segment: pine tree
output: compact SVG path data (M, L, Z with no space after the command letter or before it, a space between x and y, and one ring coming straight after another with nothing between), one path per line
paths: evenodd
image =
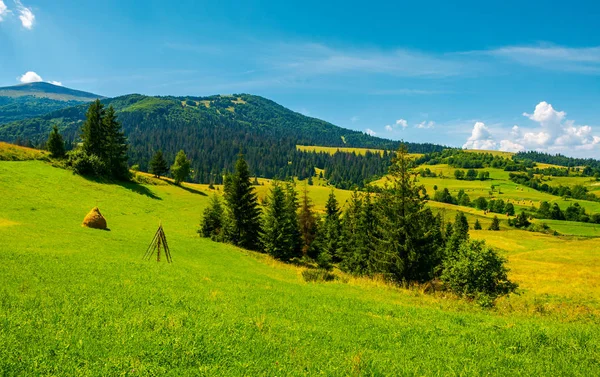
M454 224L453 225L452 234L448 240L446 245L447 251L447 255L453 254L457 251L461 244L469 239L469 227L467 219L463 212L459 211L456 215Z
M211 199L209 206L204 210L203 215L201 226L198 232L203 237L211 238L216 241L220 241L222 239L223 221L224 212L219 197L215 194Z
M299 224L298 215L299 202L298 201L297 193L292 183L288 182L286 185L286 206L285 204L286 222L283 230L285 235L288 239L290 258L302 256L302 241Z
M377 205L380 239L377 246L376 255L376 270L388 278L398 282L425 281L432 277L436 267L435 262L440 253L441 230L437 229L434 233L440 235L440 239L434 238L430 228L440 224L433 224L434 217L429 209L424 208L425 202L421 196L422 186L416 185L416 175L410 171L412 164L405 145L401 145L389 169L392 180L392 185L383 190L378 199Z
M156 178L160 178L160 176L164 175L168 170L168 166L166 160L164 159L162 151L158 150L154 155L149 165L150 165L150 173L152 173Z
M175 183L179 185L180 183L188 178L190 171L190 162L187 158L184 151L180 150L177 154L174 163L171 167L171 173L174 179Z
M489 228L489 230L498 231L500 230L500 222L497 216L494 216L494 217L491 224Z
M477 218L474 224L474 230L481 230L482 228L482 227L478 219Z
M336 198L333 189L332 189L326 203L326 211L320 239L321 250L321 254L327 254L323 256L319 255L320 259L331 262L336 255L340 242L340 209Z
M105 112L102 122L104 132L106 137L104 151L103 153L106 157L106 163L113 177L118 179L125 180L129 179L129 174L127 152L128 147L127 142L127 138L122 130L121 125L118 121L114 109L111 104Z
M231 175L227 175L224 182L225 186L224 190L227 209L228 212L227 217L228 221L226 225L227 235L228 241L236 245L252 250L256 250L259 245L260 219L260 211L257 196L251 183L248 165L242 155L240 155L235 166L235 172Z
M262 231L260 237L265 252L277 259L288 261L291 257L289 238L285 230L288 220L286 209L287 204L285 192L280 183L275 180L267 198L267 204L263 220Z
M314 259L318 258L319 250L314 242L318 231L318 222L317 217L313 210L313 206L308 194L307 188L305 185L301 200L300 212L298 217L302 242L302 254Z
M106 158L106 133L103 122L103 118L105 114L104 106L98 99L91 103L86 113L86 120L83 125L81 131L81 138L83 142L82 149L88 155L95 155L104 161Z
M54 125L52 131L49 136L47 143L47 147L49 152L51 153L51 157L56 158L63 158L65 155L65 145L61 134L59 133L57 125Z

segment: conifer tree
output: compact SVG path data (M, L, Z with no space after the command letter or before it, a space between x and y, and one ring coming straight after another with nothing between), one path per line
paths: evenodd
M215 194L211 199L209 206L204 211L201 226L198 232L202 237L211 238L216 241L220 241L222 239L223 221L224 212L219 197Z
M174 163L171 167L171 173L175 181L175 184L179 184L188 178L190 171L190 162L187 158L184 151L180 150L177 154Z
M302 254L302 240L299 226L298 213L299 204L296 190L295 189L293 183L289 182L286 185L286 201L285 206L286 222L283 231L288 240L289 250L290 257L300 257Z
M158 150L154 155L150 163L150 171L156 178L160 178L160 176L164 175L168 170L167 161L164 159L162 151Z
M422 188L416 184L416 175L410 171L412 165L406 147L401 145L389 169L392 180L392 185L383 190L377 202L380 239L377 246L376 255L376 270L385 276L397 282L424 281L432 277L436 266L434 262L440 253L440 239L433 238L430 231L434 217L429 209L424 208L424 200L421 196ZM437 234L441 235L441 231L437 230Z
M320 240L321 252L319 258L325 261L331 262L336 254L339 247L340 239L340 209L336 198L333 189L332 189L326 203L326 209ZM322 257L321 254L325 254Z
M446 245L447 249L447 255L452 254L457 251L461 244L469 239L469 227L467 219L463 212L459 211L456 215L454 224L453 225L452 234L448 240Z
M358 259L360 259L362 240L363 235L360 231L361 220L363 209L363 203L361 195L355 190L352 195L341 221L341 229L340 246L336 254L337 259L340 263L340 267L345 271L358 274L362 272L362 268L359 265Z
M48 150L53 158L63 158L65 155L65 146L62 135L59 133L57 125L54 125L47 142L47 146Z
M81 131L81 138L83 142L82 149L88 155L95 155L104 160L106 157L105 149L106 139L106 133L104 128L103 119L105 112L103 104L98 99L91 103L86 113L86 120L83 125Z
M114 109L111 104L105 112L102 122L103 131L105 135L105 141L104 154L106 157L106 163L113 177L118 179L125 180L129 178L129 174L127 152L128 147L127 142L127 138L122 130L121 125L118 121Z
M491 224L489 228L489 230L497 231L500 230L500 222L497 216L494 216L494 217Z
M260 211L257 196L251 183L248 165L241 154L236 162L234 174L226 176L224 189L227 211L227 217L228 221L226 225L227 237L228 241L236 245L252 250L256 250L259 245L260 219Z
M478 219L477 218L474 224L474 230L481 230L482 228L482 227Z
M313 206L308 194L307 188L305 185L302 195L300 208L300 212L298 216L301 236L302 240L302 254L314 259L318 258L319 250L316 243L314 243L318 230L318 222L317 217L313 210Z
M287 201L285 192L280 183L275 180L267 198L267 203L263 220L262 231L260 237L265 252L277 259L287 261L292 257L290 247L290 240L289 235L285 233L288 223L288 215L286 212Z

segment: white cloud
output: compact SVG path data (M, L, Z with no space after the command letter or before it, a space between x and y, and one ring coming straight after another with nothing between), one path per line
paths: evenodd
M36 73L32 71L29 71L17 78L21 83L27 83L40 82L44 80Z
M423 129L429 129L434 128L435 124L435 122L433 121L424 121L416 125L416 128Z
M407 127L408 126L408 122L404 119L400 119L396 121L396 125L399 126L401 126L403 129Z
M371 136L375 136L376 134L376 132L369 128L368 127L365 131L365 133Z
M19 0L15 0L15 5L17 6L17 10L19 13L19 18L24 28L31 30L33 27L35 19L35 16L30 8L23 6L23 5Z
M497 149L497 144L494 140L492 135L488 127L482 122L475 122L471 135L463 146L464 149L475 149L492 150Z
M10 12L5 4L3 0L0 0L0 22L4 20L4 17L8 15Z
M523 145L513 142L509 140L501 140L500 145L498 149L501 151L510 152L518 152L523 151L526 149Z
M393 131L393 127L390 125L386 125L385 128L387 131L391 132Z
M62 82L58 81L54 81L50 80L52 81L48 81L48 83L58 86L63 86Z

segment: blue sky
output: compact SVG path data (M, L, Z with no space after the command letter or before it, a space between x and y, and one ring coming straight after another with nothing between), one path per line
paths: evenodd
M299 3L249 0L242 2L208 1L82 1L0 0L0 87L34 80L55 81L65 86L111 96L133 93L156 95L205 95L243 92L262 95L296 111L346 127L388 138L478 148L512 150L531 149L600 158L600 4L596 2L505 1L501 2L463 1L394 2L306 1Z

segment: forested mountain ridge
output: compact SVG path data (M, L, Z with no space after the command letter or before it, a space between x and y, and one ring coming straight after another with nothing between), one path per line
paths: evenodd
M52 84L43 82L32 83L0 88L0 124L43 115L53 111L71 107L104 97L91 93L75 90Z
M178 150L183 149L192 161L193 175L192 180L199 182L220 182L223 170L230 170L238 153L243 152L254 170L253 174L269 178L292 176L304 177L314 174L314 167L329 168L326 173L332 182L343 187L349 187L351 182L360 184L373 176L384 174L390 157L376 154L357 156L348 153L331 156L324 153L304 152L296 150L296 144L379 148L389 150L398 148L399 142L374 137L358 131L348 130L318 119L304 116L262 97L246 94L227 96L220 95L205 97L155 97L134 94L102 100L102 104L114 106L130 144L129 150L130 164L138 164L144 171L155 150L162 150L168 160L172 160ZM13 122L0 126L0 139L11 142L28 140L34 145L39 145L45 141L53 124L57 124L67 140L78 141L79 129L84 119L87 103L49 113L40 117ZM407 143L409 150L416 153L442 150L443 147L431 144L419 144Z

